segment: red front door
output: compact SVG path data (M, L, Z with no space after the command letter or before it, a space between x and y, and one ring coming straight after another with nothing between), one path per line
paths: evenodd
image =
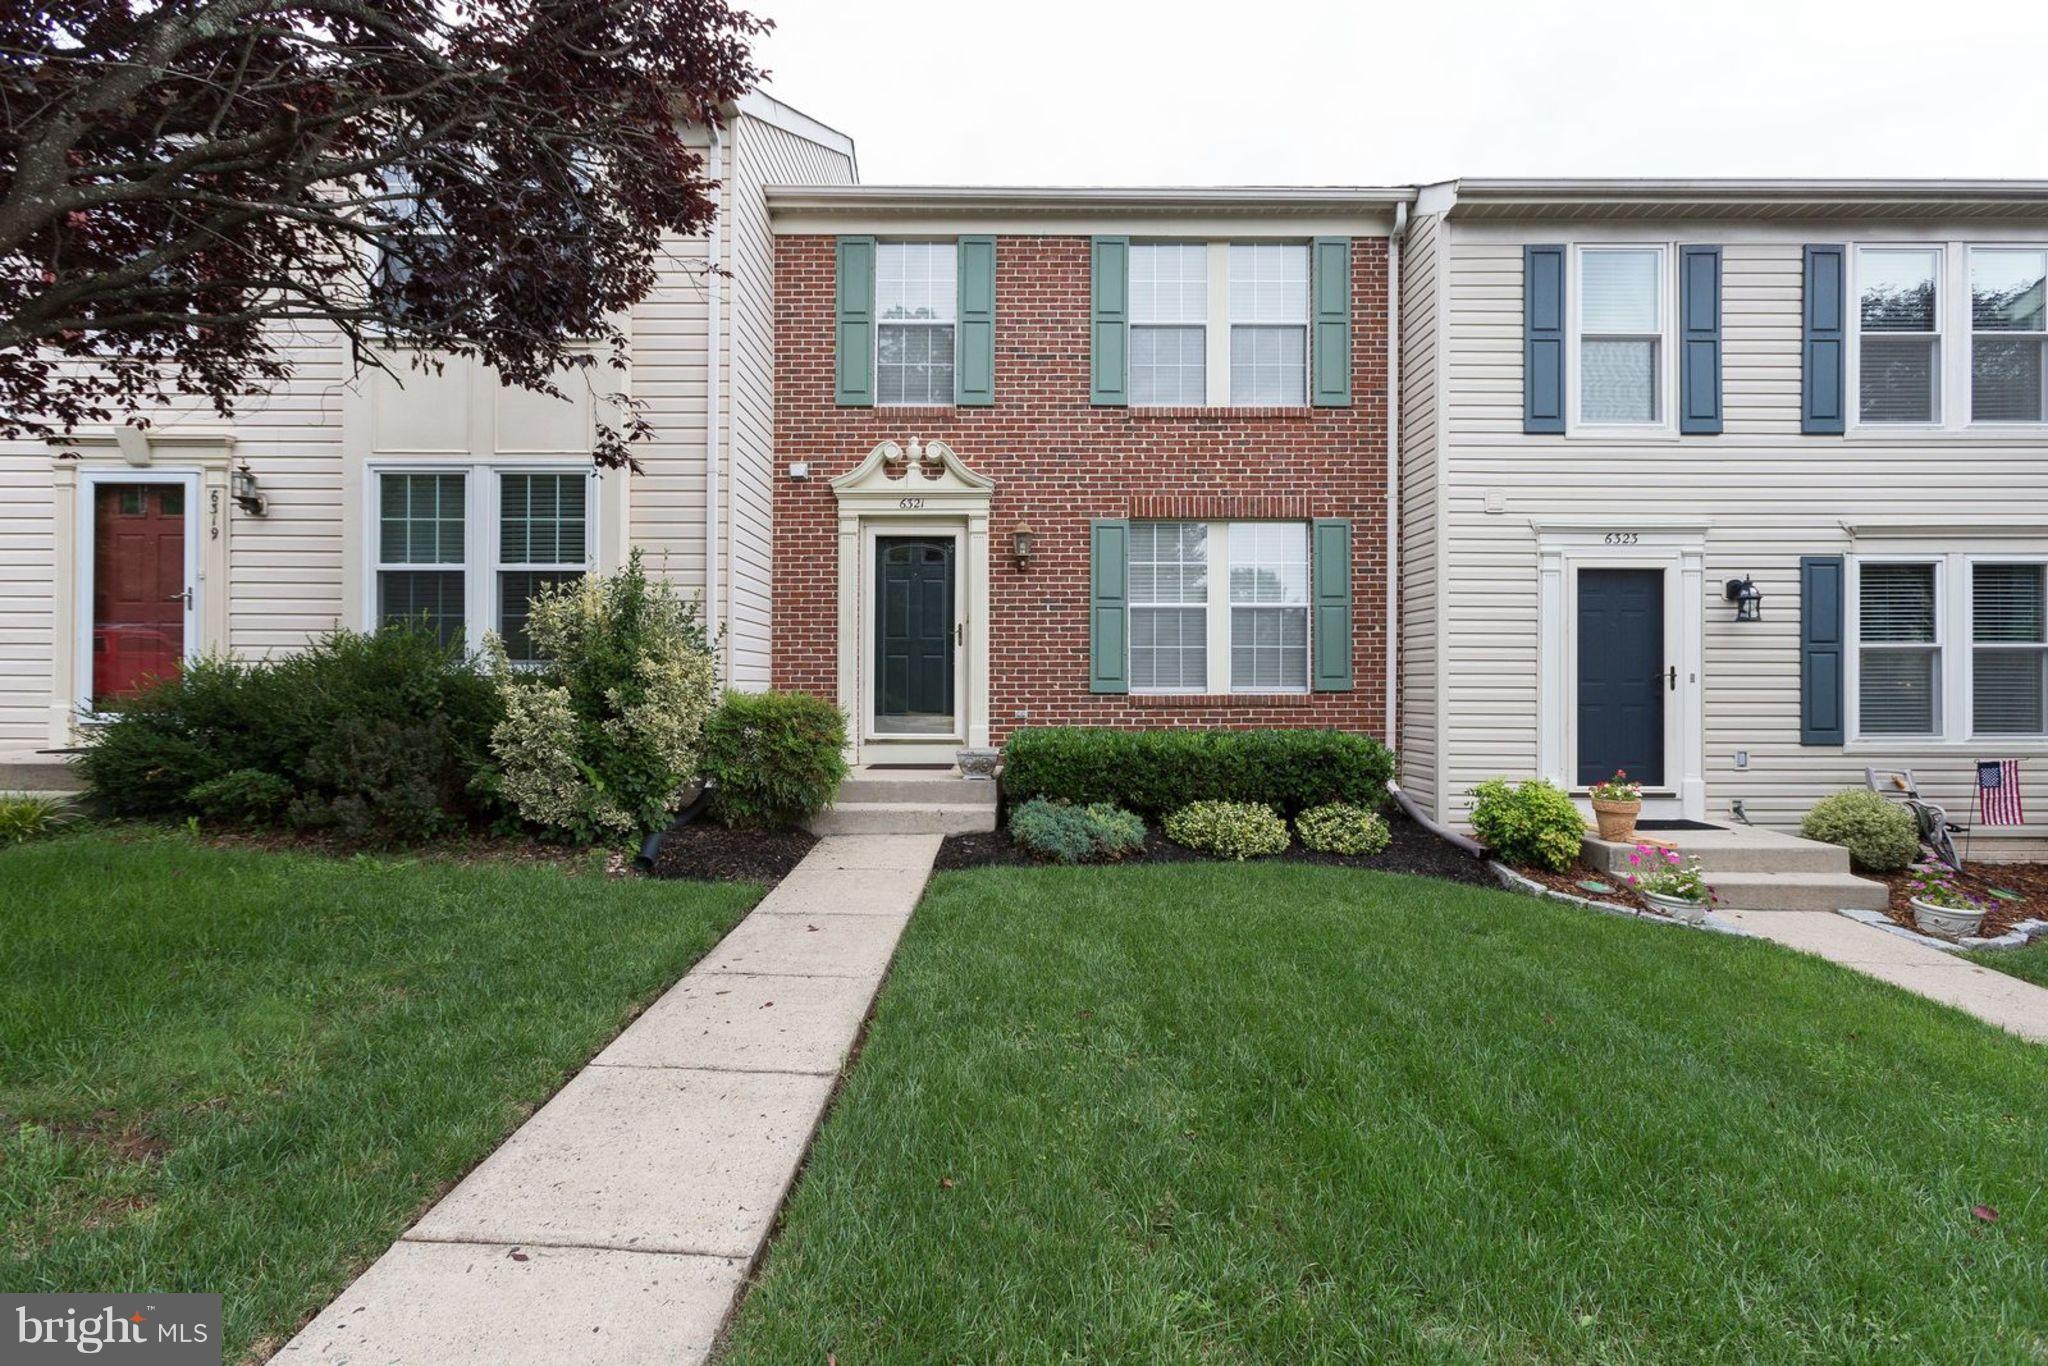
M187 598L185 488L181 483L102 483L95 485L92 697L95 705L134 694L152 680L176 676L184 653Z

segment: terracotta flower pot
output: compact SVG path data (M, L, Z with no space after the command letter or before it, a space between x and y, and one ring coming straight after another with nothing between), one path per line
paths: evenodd
M1640 800L1624 801L1609 801L1595 798L1591 802L1596 818L1599 836L1605 840L1623 842L1632 839L1642 804Z

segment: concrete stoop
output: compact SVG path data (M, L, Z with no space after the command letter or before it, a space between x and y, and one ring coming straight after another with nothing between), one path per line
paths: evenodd
M947 834L986 832L996 829L997 791L994 781L965 779L950 770L872 769L858 769L845 780L833 805L812 819L808 828L816 835Z
M1639 831L1638 839L1670 845L1684 855L1700 859L1709 886L1723 908L1756 911L1831 911L1845 909L1881 910L1888 904L1889 890L1883 883L1852 875L1848 853L1836 846L1753 827L1733 826L1702 830ZM1636 843L1588 838L1582 847L1581 861L1598 874L1625 879Z

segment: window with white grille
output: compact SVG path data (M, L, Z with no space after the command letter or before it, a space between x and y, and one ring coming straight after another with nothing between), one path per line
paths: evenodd
M1203 692L1207 689L1208 529L1204 522L1132 522L1129 554L1130 678L1133 690L1147 692Z
M1129 259L1129 299L1130 319L1128 365L1129 402L1135 406L1203 405L1207 400L1208 247L1202 243L1132 244Z
M954 402L955 330L958 300L956 243L948 242L882 242L876 247L877 401L885 405L949 405Z
M1235 243L1229 249L1230 403L1243 406L1300 406L1306 402L1310 266L1308 245L1296 243Z

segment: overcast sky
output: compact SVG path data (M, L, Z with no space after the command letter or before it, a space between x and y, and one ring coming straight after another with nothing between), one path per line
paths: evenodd
M1862 0L1723 0L1717 3L1425 0L1400 5L1248 0L738 0L779 23L761 50L774 95L855 137L863 181L872 184L1388 184L1472 175L1728 175L2048 177L2048 0Z

